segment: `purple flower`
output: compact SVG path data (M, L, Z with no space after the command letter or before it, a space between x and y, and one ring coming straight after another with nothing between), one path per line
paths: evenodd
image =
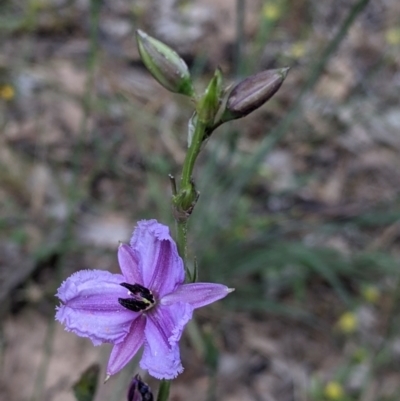
M203 283L184 284L185 276L183 262L178 253L176 245L170 235L168 227L160 224L155 220L139 221L134 231L129 245L121 244L118 250L118 258L122 274L113 274L107 271L93 270L83 270L77 272L64 281L58 290L57 297L64 303L57 308L56 319L65 325L65 329L83 337L89 337L95 346L106 342L114 344L107 368L107 375L114 375L127 364L144 344L144 350L140 364L143 369L147 369L152 376L161 379L172 379L183 371L180 358L179 343L185 325L191 318L194 309L207 305L224 297L233 290L221 284Z

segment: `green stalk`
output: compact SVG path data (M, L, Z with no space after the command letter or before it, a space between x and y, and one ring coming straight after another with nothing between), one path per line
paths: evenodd
M177 244L179 253L183 260L186 274L188 280L191 281L191 274L187 267L187 221L193 208L197 198L197 194L192 182L192 175L196 159L201 149L201 147L206 130L206 124L198 119L196 123L195 129L192 141L185 158L181 176L179 193L173 197L177 200L174 203L174 207L179 211L180 216L177 220Z
M160 384L159 390L157 398L157 401L167 401L169 397L171 381L167 380L162 380Z
M203 140L206 130L206 124L198 119L196 123L195 130L192 141L191 145L186 155L182 171L181 182L181 191L191 185L191 179L195 162L200 151Z
M187 220L183 220L185 221L178 221L177 224L177 245L179 254L183 260L185 268L185 272L188 279L191 281L191 275L187 267L187 262L186 264L187 256Z
M197 194L192 182L192 175L196 159L201 149L202 142L206 132L207 125L199 119L196 122L195 130L192 141L185 158L181 178L179 191L176 195L175 183L174 178L170 176L172 185L174 202L174 207L185 213L177 221L177 245L179 254L184 262L186 277L191 282L193 277L187 267L187 222L190 216L191 208L193 208L197 198ZM157 401L168 401L171 382L166 380L162 380L158 392ZM199 329L193 320L194 327ZM197 337L195 344L199 342Z
M177 244L179 253L183 260L185 268L186 277L188 281L192 281L192 276L187 266L187 222L189 218L197 198L197 193L192 182L192 176L195 163L201 148L206 131L206 124L199 119L197 119L192 141L185 158L182 170L179 192L176 197L177 201L176 207L183 212L184 215L179 219L177 219Z

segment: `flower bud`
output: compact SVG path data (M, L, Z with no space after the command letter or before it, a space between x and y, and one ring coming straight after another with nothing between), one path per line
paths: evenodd
M218 111L221 100L222 86L222 75L221 70L217 68L214 75L205 91L203 96L200 100L197 107L197 113L199 120L208 125L213 125L215 117Z
M271 98L279 89L287 75L289 68L283 68L279 69L275 69L262 71L243 80L233 88L228 97L225 110L221 118L222 122L225 122L246 116L261 106Z
M142 381L141 377L137 374L133 379L130 385L127 396L127 400L130 401L153 401L153 396L152 392L150 388L147 384Z
M141 30L138 30L136 36L139 52L142 60L146 67L156 80L169 91L193 97L194 93L193 86L188 68L184 61L176 52L166 45L156 39L151 37Z

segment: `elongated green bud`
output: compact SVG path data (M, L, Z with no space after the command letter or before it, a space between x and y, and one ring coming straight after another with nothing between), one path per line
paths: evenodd
M266 70L251 76L245 79L235 86L229 94L224 112L221 118L221 122L225 122L246 116L261 106L271 98L280 88L287 75L289 68Z
M197 116L199 120L208 125L213 125L215 117L218 111L221 100L222 86L222 74L219 68L215 71L214 75L205 91L203 96L200 100L197 107Z
M169 91L193 97L195 95L193 86L188 68L183 59L172 49L163 43L140 30L137 30L136 37L141 58L146 67L156 80Z

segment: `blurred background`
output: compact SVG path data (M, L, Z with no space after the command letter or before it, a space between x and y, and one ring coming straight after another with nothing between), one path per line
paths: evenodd
M62 280L77 270L97 268L118 272L116 253L119 240L127 242L137 219L155 218L173 228L168 173L179 175L186 149L187 123L193 109L185 98L167 92L154 81L139 60L133 31L139 28L175 48L188 64L199 89L203 89L217 66L221 66L227 84L264 69L291 66L290 72L280 91L268 104L244 119L227 124L213 133L199 159L195 179L201 195L189 225L190 260L197 256L201 281L221 282L237 289L227 299L197 311L196 317L208 340L206 356L191 335L182 338L181 351L185 372L173 383L171 400L318 401L398 401L400 397L400 278L399 261L400 227L400 2L396 0L329 0L194 0L1 0L0 5L0 223L0 398L9 401L74 401L71 387L92 362L100 363L103 373L111 347L93 347L89 340L76 337L54 322L55 293ZM123 401L136 361L98 390L97 400ZM156 383L144 375L145 380L156 387Z

